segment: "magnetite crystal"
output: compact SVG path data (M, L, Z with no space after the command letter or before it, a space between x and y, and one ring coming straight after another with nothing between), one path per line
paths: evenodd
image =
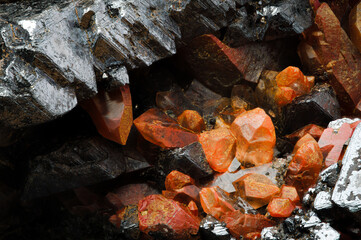
M261 108L257 108L252 110L245 112L241 114L235 119L230 128L233 134L237 138L237 143L236 158L245 166L258 166L267 163L271 162L273 157L273 149L276 142L275 129L271 119Z

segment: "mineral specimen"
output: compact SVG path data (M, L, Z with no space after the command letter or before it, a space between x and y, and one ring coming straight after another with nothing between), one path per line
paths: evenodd
M113 179L124 173L142 169L149 168L149 163L126 157L125 158L121 148L116 144L99 137L91 137L89 138L83 138L75 139L65 143L62 147L48 154L37 157L30 162L30 172L27 179L24 191L24 199L30 199L48 195L81 186L85 186L107 180Z
M340 160L341 154L344 146L346 142L351 136L353 131L349 123L344 123L341 127L341 128L335 131L334 129L330 128L325 129L318 143L321 149L325 148L329 148L329 146L332 146L332 149L328 152L326 157L325 160L325 167L328 167Z
M299 140L296 144L293 153L294 155L289 165L287 173L286 183L289 185L295 186L301 197L303 194L312 184L316 183L318 175L323 165L323 158L322 153L318 144L309 134L307 134Z
M237 144L236 157L242 164L244 166L250 167L251 166L258 166L267 163L271 162L273 157L273 149L276 142L275 129L271 119L261 108L257 108L252 110L245 112L239 115L234 121L231 126L231 130L237 140Z
M245 175L239 179L233 182L233 184L236 190L236 194L240 195L244 199L254 208L257 209L263 206L268 204L272 197L278 194L280 190L270 179L263 175L255 173L250 173Z
M229 231L226 227L226 224L219 221L210 215L208 215L204 218L203 218L200 224L200 234L203 238L211 240L233 240L234 238L230 235Z
M174 170L168 174L166 178L165 183L166 190L175 190L183 188L185 186L194 184L194 180L190 177L187 175L180 172L176 170Z
M357 47L360 52L361 52L361 3L358 3L352 10L350 13L349 17L350 33L350 37L355 46Z
M321 136L324 130L324 128L314 124L309 124L287 136L285 136L293 142L296 142L301 138L307 134L309 134L316 140L318 140Z
M176 148L178 149L164 151L159 155L158 160L158 165L162 168L164 173L167 174L173 170L177 170L182 172L188 175L197 180L206 177L210 176L213 172L212 168L209 165L204 152L202 146L199 142L195 142L182 148Z
M272 217L275 217L282 218L291 216L292 213L295 208L295 206L290 199L286 198L273 198L270 202L267 208L268 211Z
M132 104L129 86L125 85L115 90L108 92L103 91L98 93L97 95L81 104L85 110L89 113L99 133L104 137L120 144L125 145L127 141L133 121Z
M351 140L344 156L342 160L342 168L338 179L332 195L332 200L337 206L350 212L352 217L353 218L361 224L361 211L360 196L361 194L359 186L359 181L361 172L359 168L360 162L360 155L361 143L360 139L361 135L361 125L359 124L356 128L352 136Z
M200 133L201 131L205 129L205 124L203 119L199 114L199 113L193 110L185 110L177 119L180 125L185 128L190 130L196 133Z
M139 202L138 206L138 210L139 226L141 231L151 236L156 234L164 237L168 237L171 239L189 239L193 235L197 234L199 228L200 220L192 214L188 208L182 206L175 201L166 198L161 195L150 195Z
M226 198L222 195L225 194L222 190L217 187L212 187L210 188L203 188L200 193L200 199L202 207L205 213L209 214L216 218L216 219L220 220L221 216L228 212L236 211L235 210L235 209L230 202L228 202Z
M314 28L307 32L305 41L313 50L320 62L323 73L327 74L331 84L333 86L344 112L359 112L361 95L359 94L361 90L361 72L360 68L361 64L361 54L348 37L346 33L342 28L339 21L327 3L322 3L317 10L315 20L317 28ZM310 59L305 58L302 62L306 62Z
M160 110L156 108L152 108L154 109L150 109L133 121L135 125L144 138L150 142L163 148L172 148L183 147L199 140L196 134L187 131L180 127L177 122L168 116Z
M118 228L120 228L121 233L128 239L135 239L133 240L139 239L141 232L140 234L138 215L138 209L137 205L130 205L118 211L116 215L111 216L109 220L112 223Z
M234 159L236 146L236 140L233 136L231 132L228 128L219 128L210 131L206 131L200 134L199 138L199 142L201 143L208 162L212 169L218 172L226 172L232 161Z
M284 125L284 131L288 133L292 132L306 125L311 123L325 127L331 121L337 119L341 117L340 112L340 107L333 90L331 86L327 84L325 84L314 87L310 93L299 97L295 99L292 103L284 107L283 115L285 119Z

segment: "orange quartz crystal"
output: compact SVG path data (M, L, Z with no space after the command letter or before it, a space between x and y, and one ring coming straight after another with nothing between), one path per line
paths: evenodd
M318 140L321 136L324 130L326 130L322 127L314 124L309 124L299 129L291 134L284 136L289 139L293 142L296 142L305 135L308 134L309 134L316 140Z
M286 183L295 187L301 197L305 191L317 181L318 174L322 168L323 164L323 158L321 150L318 144L311 135L307 134L299 140L296 144L293 151L294 155L289 165L286 178Z
M249 203L253 208L257 209L263 206L268 204L272 197L278 194L280 190L269 178L261 174L255 173L250 173L243 176L237 180L233 182L235 188L238 195L239 195Z
M221 190L217 187L211 187L209 188L203 188L200 192L200 199L201 205L205 213L209 214L216 218L216 219L220 220L220 217L226 213L229 212L235 211L235 208L227 200L222 194Z
M309 92L310 92L314 84L314 77L308 77L304 76L300 69L296 67L289 66L278 74L276 77L276 82L278 87L276 91L275 98L276 102L279 106L283 106L291 102L295 97L300 96Z
M165 183L166 190L174 190L183 188L185 186L194 184L194 179L193 179L189 176L176 170L174 170L168 174L166 178Z
M227 212L224 216L223 215L221 220L226 223L227 228L229 229L231 234L238 240L241 235L245 237L247 235L250 237L252 236L248 235L248 234L253 233L259 233L261 232L263 228L273 226L274 222L271 220L260 214L244 214L238 210L237 211Z
M81 105L88 113L91 117L99 133L104 137L115 142L125 145L133 122L132 107L132 103L130 90L128 84L121 87L110 92L100 91L97 95L92 98L81 103Z
M281 187L281 191L279 195L280 198L289 199L292 203L297 204L301 201L300 200L299 196L295 187L291 186L288 186L284 185Z
M198 141L197 135L191 132L186 131L184 128L180 127L178 123L160 110L156 108L150 109L134 120L134 124L143 137L148 141L163 148L180 148L195 142Z
M199 133L205 129L205 124L203 119L197 111L191 110L185 110L177 119L178 123L183 127L188 129L196 133Z
M276 141L275 129L271 119L261 108L255 108L255 109L245 112L239 115L234 121L231 125L231 130L233 134L237 139L236 158L240 161L242 165L247 167L256 166L271 162L273 157L273 149L275 145Z
M233 159L234 159L236 146L236 140L229 129L225 127L222 127L209 131L202 132L199 136L199 141L201 144L209 164L212 169L218 172L226 172Z

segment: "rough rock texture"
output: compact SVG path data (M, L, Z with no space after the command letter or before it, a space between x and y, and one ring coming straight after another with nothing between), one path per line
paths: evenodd
M361 109L361 104L359 104L361 97L360 93L361 91L361 54L351 41L341 26L339 21L330 8L325 2L317 10L315 20L316 26L305 34L305 41L301 44L299 49L301 60L306 65L312 64L317 67L322 74L326 74L329 78L330 82L337 94L338 99L345 112L351 112L355 111L359 113ZM317 71L313 74L318 74Z
M116 178L121 174L149 167L148 163L131 158L124 155L121 147L102 138L98 137L90 137L92 138L77 139L67 142L60 148L46 155L39 156L32 160L30 164L30 173L27 180L24 191L24 198L29 199L44 196L80 186L84 186Z
M306 240L310 239L325 240L340 240L340 234L327 223L322 222L314 212L310 211L305 214L301 209L296 215L286 219L284 222L277 226L268 228L264 228L261 234L262 235L262 239L267 240L292 239Z
M332 201L338 206L349 212L352 217L361 224L361 192L359 187L361 176L360 166L361 156L361 125L359 124L356 128L354 132L348 147L342 161L343 166L338 179L332 195Z
M163 151L160 155L158 160L158 164L163 173L168 174L173 170L177 170L182 172L190 176L195 179L198 179L210 176L213 172L212 168L209 165L204 152L202 146L199 142L196 142L182 148L179 148L172 150Z
M204 218L203 218L200 224L200 234L203 238L211 240L236 240L231 235L226 227L225 223L219 221L210 215L208 215Z
M25 1L0 5L1 31L1 43L2 55L0 77L1 81L0 90L1 120L14 127L22 127L46 122L67 112L74 108L78 100L90 97L97 92L97 81L102 81L95 76L108 76L116 82L121 82L127 78L127 72L119 69L125 66L130 69L142 66L148 66L158 60L173 55L176 51L176 46L200 34L215 32L226 25L233 17L235 10L235 4L234 0L218 1L147 1L98 0L56 1L37 0L39 1Z
M225 41L233 47L237 47L241 44L248 41L254 41L266 39L273 39L301 33L306 29L312 25L312 12L308 0L283 0L281 1L237 1L242 5L237 11L237 17L229 26L225 35Z

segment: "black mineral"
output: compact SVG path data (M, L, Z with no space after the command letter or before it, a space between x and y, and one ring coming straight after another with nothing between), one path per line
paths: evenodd
M327 127L328 123L333 120L337 119L341 117L340 112L340 108L339 103L336 98L335 94L331 86L327 84L319 85L314 87L310 93L297 98L290 104L285 106L283 110L283 115L285 119L285 124L284 129L286 133L291 133L302 127L312 123L320 126Z

